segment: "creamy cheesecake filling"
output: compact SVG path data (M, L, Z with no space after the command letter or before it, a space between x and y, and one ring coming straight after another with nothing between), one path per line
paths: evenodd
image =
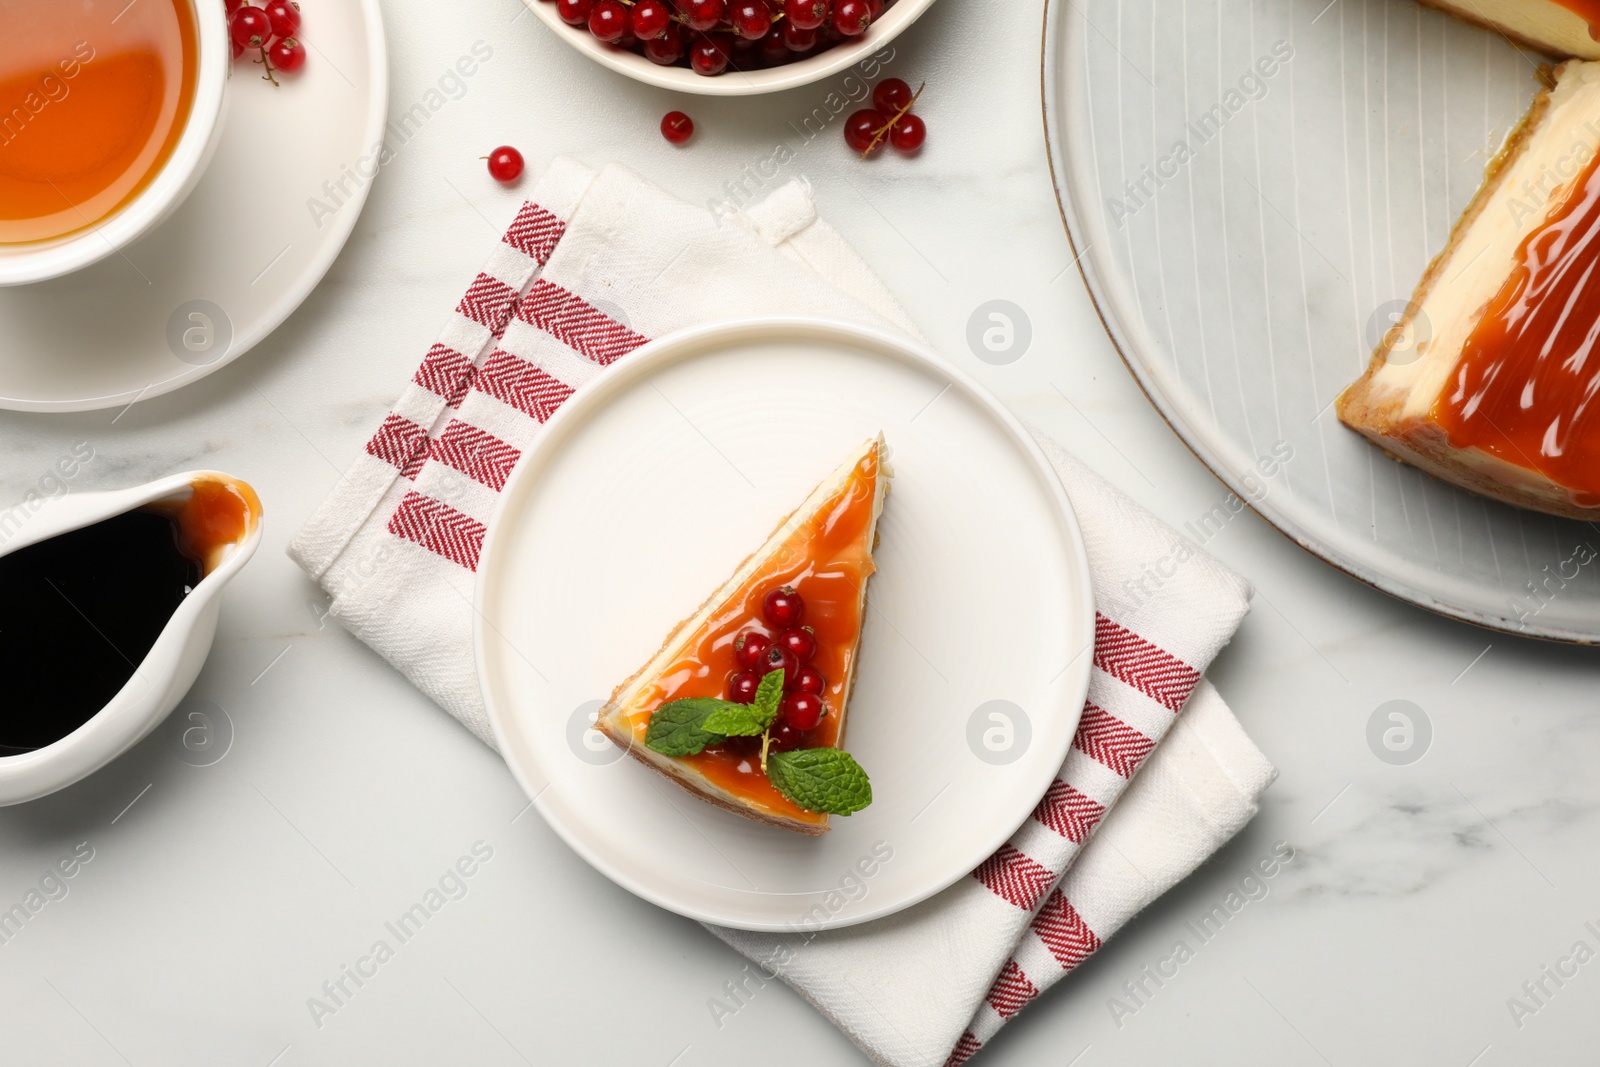
M1498 295L1515 267L1524 238L1537 229L1600 150L1600 64L1569 62L1560 68L1543 115L1498 175L1498 183L1459 236L1447 261L1435 267L1435 275L1407 317L1406 328L1416 341L1412 347L1391 349L1383 363L1372 370L1368 382L1374 401L1399 400L1398 421L1426 420L1451 382L1464 348L1491 301Z

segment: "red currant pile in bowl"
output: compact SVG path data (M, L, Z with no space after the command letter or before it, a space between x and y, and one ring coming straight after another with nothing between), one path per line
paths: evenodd
M248 54L253 62L264 67L263 79L278 85L276 73L295 73L302 69L306 60L306 48L298 38L302 20L300 5L292 0L267 0L264 4L256 5L247 0L223 0L227 12L233 55L236 61Z
M787 586L767 592L761 609L769 634L753 626L735 637L735 657L740 669L727 678L725 699L740 703L752 702L763 677L774 670L784 670L784 692L778 724L772 731L771 752L815 746L815 741L810 735L829 712L823 698L829 682L812 663L820 647L813 631L804 625L804 602L795 590ZM740 738L729 741L760 741Z
M875 78L884 59L872 57L928 7L934 0L524 0L525 4L568 41L597 60L639 80L664 87L712 95L743 95L774 91L812 82L859 63L864 77Z

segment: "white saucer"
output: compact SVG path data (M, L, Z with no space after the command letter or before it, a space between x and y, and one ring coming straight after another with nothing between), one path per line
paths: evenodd
M61 279L0 290L0 409L69 411L116 407L174 390L211 373L249 350L294 311L326 273L355 225L371 182L354 174L384 134L387 102L387 54L377 0L307 5L303 39L309 54L304 70L276 89L259 78L259 68L241 59L234 64L223 134L206 174L182 207L150 234L100 262ZM313 217L311 199L318 198L332 211ZM324 184L344 183L336 204Z
M504 490L478 572L476 644L480 679L501 752L545 819L580 855L623 887L665 908L702 921L755 930L848 925L897 912L966 877L1026 819L1066 757L1087 689L1094 621L1090 578L1077 525L1058 479L1027 433L987 392L933 355L886 334L826 323L754 321L701 329L658 341L628 356L562 407ZM847 453L880 429L889 443L894 477L884 514L846 743L872 777L875 803L813 839L757 824L706 804L637 763L587 728L598 706Z

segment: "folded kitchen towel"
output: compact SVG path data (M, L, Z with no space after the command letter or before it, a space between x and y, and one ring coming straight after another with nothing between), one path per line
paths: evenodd
M472 664L473 575L497 495L544 422L576 389L641 344L678 329L737 316L784 313L844 319L919 336L914 325L851 247L816 214L806 186L791 182L740 216L715 218L615 166L596 171L564 159L549 168L344 479L292 542L289 553L331 595L331 613L485 742L494 743ZM712 932L795 987L879 1063L907 1067L962 1062L1044 988L1080 963L1140 908L1191 871L1248 821L1274 772L1202 676L1248 609L1249 586L1041 436L1083 528L1099 610L1090 691L1071 753L1030 820L971 877L900 915L836 932L759 935L714 928Z

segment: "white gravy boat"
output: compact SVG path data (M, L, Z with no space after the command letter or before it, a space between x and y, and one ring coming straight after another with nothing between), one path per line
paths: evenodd
M241 538L215 547L202 562L203 577L178 606L126 684L84 724L53 743L24 753L0 756L0 805L17 804L55 792L100 769L146 736L178 705L194 682L211 648L218 620L222 590L256 551L261 539L262 508L252 487L236 478L215 471L193 471L123 490L73 493L42 499L35 497L8 510L0 509L0 558L49 539L152 504L179 504L192 497L196 483L213 482L236 488L248 508Z

